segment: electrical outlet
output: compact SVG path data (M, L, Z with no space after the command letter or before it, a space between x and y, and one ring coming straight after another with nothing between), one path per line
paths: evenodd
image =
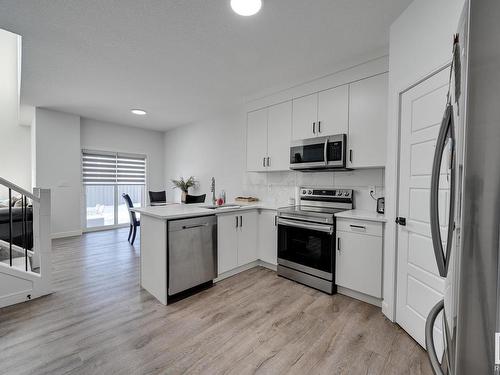
M376 187L374 185L370 185L369 187L368 185L369 193L371 194L375 194L376 192Z

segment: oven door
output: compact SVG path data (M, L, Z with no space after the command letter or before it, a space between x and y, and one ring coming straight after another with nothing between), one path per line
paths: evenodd
M278 218L278 264L328 280L333 282L334 258L334 243L335 239L334 230L334 226L330 224L323 224L294 220L290 219Z

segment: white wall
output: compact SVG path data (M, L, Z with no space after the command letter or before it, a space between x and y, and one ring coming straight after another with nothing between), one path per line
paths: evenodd
M83 118L81 120L80 134L81 148L91 150L119 152L147 155L147 188L154 190L160 190L165 189L164 166L163 168L164 156L164 145L163 132L154 131L126 126L89 119Z
M415 0L391 26L390 37L388 127L386 178L386 209L387 223L385 227L384 266L384 302L382 308L385 315L394 320L395 315L395 278L396 250L395 246L396 227L394 221L396 213L397 176L396 163L398 156L398 135L399 93L450 61L452 37L457 28L459 18L463 5L463 0Z
M78 116L40 108L36 108L34 125L33 129L36 147L35 166L36 186L51 189L52 213L51 225L53 237L60 237L81 234L81 221L80 217L81 197L80 138L80 117Z
M213 175L216 179L216 186L218 193L223 188L226 192L228 201L241 194L245 167L245 134L246 114L242 108L210 120L174 129L165 133L165 175L167 183L167 199L180 201L180 191L169 189L172 185L170 180L182 176L187 177L193 175L200 183L198 189L192 190L193 194L207 193L207 202L210 202L210 182Z
M30 131L29 127L19 125L19 107L20 63L21 38L17 35L0 29L0 130L0 176L27 190L31 190L31 166L30 143ZM6 194L6 190L0 188L0 200Z

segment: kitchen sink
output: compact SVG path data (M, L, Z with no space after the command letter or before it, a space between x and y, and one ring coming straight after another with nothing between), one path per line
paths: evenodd
M241 208L241 206L240 205L232 204L225 204L221 205L208 205L202 206L200 207L214 210L230 209L234 209Z

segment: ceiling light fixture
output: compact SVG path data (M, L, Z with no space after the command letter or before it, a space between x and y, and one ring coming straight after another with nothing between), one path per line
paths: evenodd
M141 109L132 109L131 112L136 115L140 115L140 116L148 114L147 113L147 112Z
M230 4L234 12L242 16L251 16L259 12L261 8L262 4L262 0L231 0Z

